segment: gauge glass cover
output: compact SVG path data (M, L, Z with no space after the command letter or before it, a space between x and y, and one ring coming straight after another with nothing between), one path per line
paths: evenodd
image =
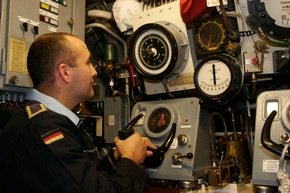
M166 36L165 34L158 30L154 29L150 29L141 34L137 40L136 43L134 52L135 52L136 59L137 63L140 67L142 69L148 74L155 75L155 74L159 74L166 70L168 67L170 63L172 55L172 50L170 41Z
M165 108L159 108L152 112L148 119L148 126L149 130L153 133L160 133L164 131L168 128L170 123L171 123L171 118L172 116L169 110Z
M198 43L203 50L207 50L210 51L219 49L224 43L226 37L225 34L225 30L222 25L223 24L218 23L215 21L209 21L205 23L200 27L200 28L197 35L198 41Z
M208 95L212 96L216 96L221 94L225 92L228 88L230 84L231 80L231 72L228 66L223 61L217 60L210 60L203 64L198 73L198 86L200 87L201 91Z

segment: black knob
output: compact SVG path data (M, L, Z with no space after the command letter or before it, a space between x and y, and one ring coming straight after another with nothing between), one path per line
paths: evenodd
M187 153L186 157L189 159L192 159L193 158L193 154L191 153Z

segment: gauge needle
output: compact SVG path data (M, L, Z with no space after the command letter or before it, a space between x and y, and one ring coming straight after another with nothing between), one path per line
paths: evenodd
M209 49L211 41L212 35L211 33L208 41L207 48Z
M212 65L212 69L213 77L214 85L216 85L216 75L215 68L215 64Z
M165 117L164 113L162 113L158 122L158 127L160 127L164 125L165 123Z

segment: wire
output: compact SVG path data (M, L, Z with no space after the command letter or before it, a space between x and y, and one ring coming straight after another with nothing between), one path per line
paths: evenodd
M290 191L290 180L289 175L286 170L287 162L285 159L285 155L288 151L288 144L285 144L284 148L279 161L279 170L277 174L277 179L280 183L278 190L282 193L289 193Z

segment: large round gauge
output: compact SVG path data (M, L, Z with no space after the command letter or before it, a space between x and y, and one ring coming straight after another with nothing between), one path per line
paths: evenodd
M144 120L144 130L147 135L153 138L157 138L166 136L170 131L173 123L176 122L177 115L176 114L174 110L168 105L162 104L158 105L157 105L148 112L147 112L145 117Z
M173 24L152 23L148 23L140 27L135 31L130 39L129 45L130 53L130 60L137 70L144 78L152 80L162 80L173 74L175 71L183 66L184 67L183 63L186 59L187 50L185 50L187 43L184 38L180 30L176 30L173 26Z
M224 55L216 55L210 56L202 60L198 65L195 71L194 80L196 87L200 94L202 98L213 101L222 102L228 101L232 98L237 95L241 88L242 88L243 78L242 72L240 67L237 63L236 59L228 55L222 54Z
M252 0L247 2L249 14L246 19L252 29L256 30L256 31L272 38L280 41L284 41L284 45L288 47L288 41L290 37L289 12L289 1L282 1L278 3L274 0L270 1L262 0Z

